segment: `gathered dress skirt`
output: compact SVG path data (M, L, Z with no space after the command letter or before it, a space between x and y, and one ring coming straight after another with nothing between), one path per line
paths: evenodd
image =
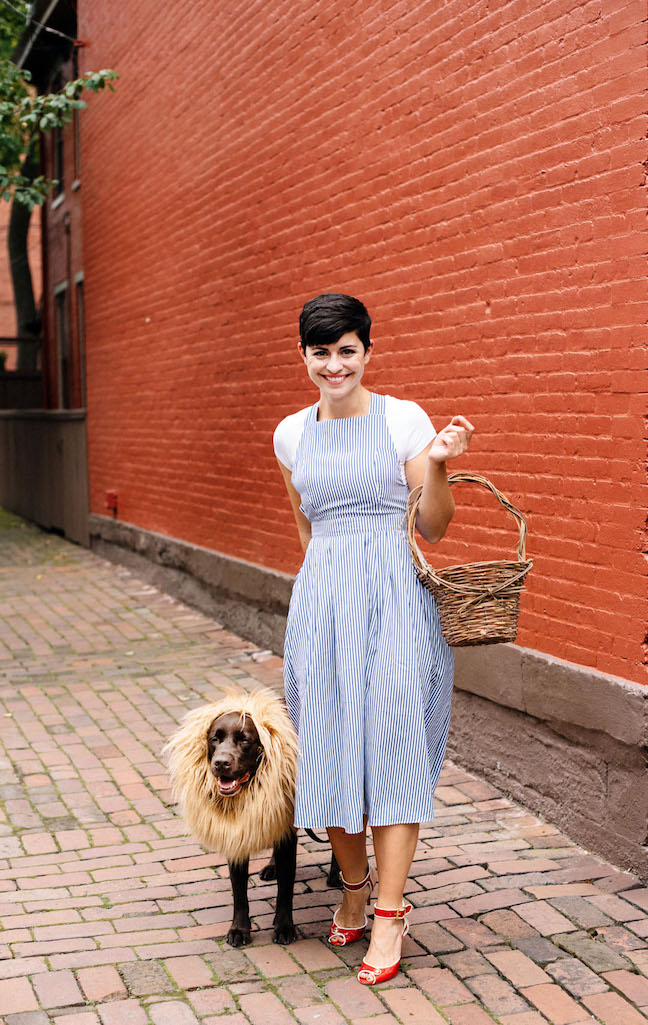
M433 598L416 577L403 526L408 489L401 479L400 464L385 418L383 396L372 394L369 415L318 422L316 405L309 411L297 451L292 478L311 526L312 536L292 591L283 659L287 707L300 739L294 825L316 829L337 825L350 833L361 832L365 815L373 826L430 821L434 814L433 797L443 762L449 727L453 676L453 652L443 639Z

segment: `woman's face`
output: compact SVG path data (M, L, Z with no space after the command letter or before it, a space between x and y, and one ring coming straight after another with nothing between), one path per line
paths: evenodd
M332 344L318 347L307 346L305 354L300 345L300 351L310 378L320 390L323 396L332 397L348 396L360 382L371 353L372 345L365 351L362 343L354 331L340 337L338 341Z

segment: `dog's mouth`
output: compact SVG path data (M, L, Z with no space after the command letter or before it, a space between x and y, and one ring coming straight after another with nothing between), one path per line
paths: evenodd
M250 780L250 772L244 774L235 778L224 776L217 777L219 792L222 796L232 796L236 794L241 790L242 786Z

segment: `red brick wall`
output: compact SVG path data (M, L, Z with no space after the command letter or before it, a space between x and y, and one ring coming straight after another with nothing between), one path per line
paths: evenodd
M271 445L272 430L282 416L316 399L295 350L298 312L304 300L327 289L350 292L365 300L374 318L377 349L366 378L369 388L420 401L439 427L460 410L477 424L474 447L460 465L488 474L528 514L534 568L524 603L519 643L634 680L645 681L645 391L646 251L644 190L646 69L643 6L618 0L570 0L424 3L372 0L255 4L176 2L162 20L154 0L126 6L79 0L80 36L87 40L86 67L114 66L122 76L115 96L94 98L82 124L91 509L103 513L106 488L119 490L119 518L281 570L296 571L301 555ZM437 558L464 562L510 551L514 539L503 518L477 495L470 509L463 506Z

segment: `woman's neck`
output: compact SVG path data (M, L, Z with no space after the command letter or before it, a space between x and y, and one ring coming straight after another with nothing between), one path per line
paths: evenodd
M362 386L358 386L352 393L337 400L329 396L325 396L320 393L320 399L318 405L318 421L367 415L369 411L371 396L370 392Z

